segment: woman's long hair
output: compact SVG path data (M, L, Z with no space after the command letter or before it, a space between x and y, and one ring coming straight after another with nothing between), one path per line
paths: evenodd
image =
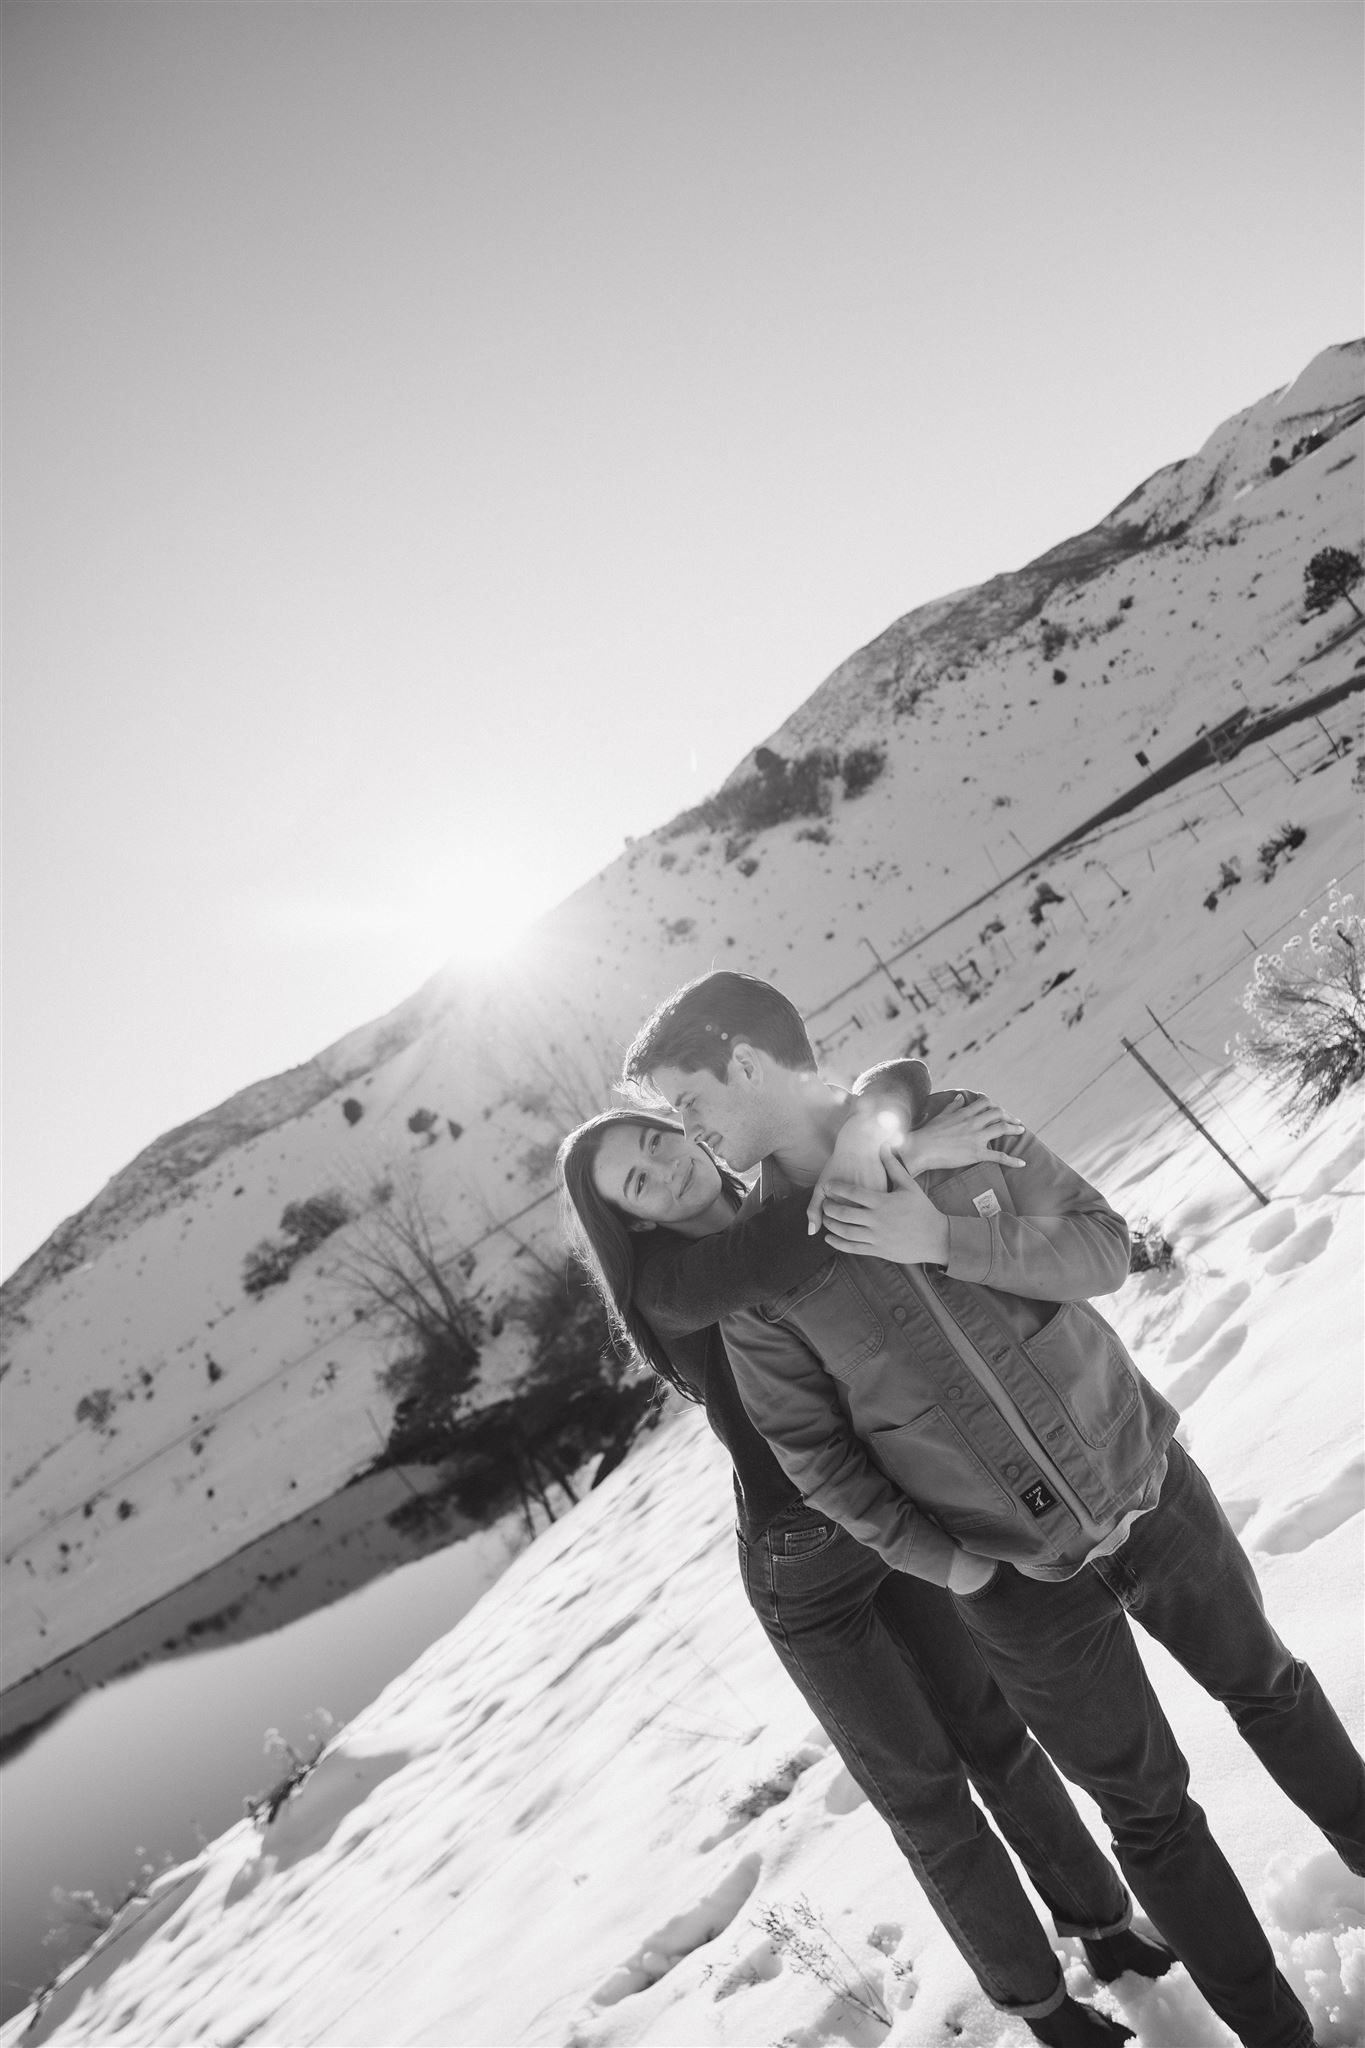
M594 1182L592 1168L604 1133L618 1124L681 1133L679 1121L640 1108L609 1109L583 1123L563 1140L556 1160L561 1194L561 1218L565 1234L601 1297L617 1355L630 1364L647 1366L689 1401L699 1398L678 1372L655 1333L633 1303L637 1256L653 1240L653 1233L633 1231L625 1215L602 1197ZM743 1184L717 1161L723 1184L738 1201L744 1192Z

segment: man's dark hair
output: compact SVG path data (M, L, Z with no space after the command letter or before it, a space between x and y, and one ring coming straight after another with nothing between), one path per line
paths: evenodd
M718 971L688 983L660 1004L640 1029L625 1056L622 1079L638 1089L658 1067L673 1066L689 1074L705 1069L724 1081L735 1041L744 1041L769 1054L780 1066L797 1071L816 1071L817 1063L804 1023L794 1005L772 985L742 972Z

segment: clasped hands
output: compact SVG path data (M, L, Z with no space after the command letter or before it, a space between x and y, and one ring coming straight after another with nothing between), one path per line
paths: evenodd
M932 1168L964 1166L986 1161L1009 1172L1025 1164L1020 1157L991 1149L993 1141L1018 1133L1024 1126L984 1099L969 1103L960 1093L953 1105L920 1130L908 1130L904 1118L884 1101L862 1103L852 1112L838 1134L831 1157L813 1189L807 1215L811 1235L823 1227L830 1248L853 1255L878 1257L899 1264L945 1264L948 1250L948 1218L934 1206L915 1177Z

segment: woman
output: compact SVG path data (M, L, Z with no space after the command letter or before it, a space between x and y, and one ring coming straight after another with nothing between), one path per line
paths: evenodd
M741 1406L717 1323L730 1310L761 1303L813 1279L830 1254L808 1227L806 1195L771 1204L736 1224L743 1185L670 1118L631 1108L604 1112L569 1135L558 1156L567 1232L600 1291L619 1352L647 1363L685 1398L699 1402L734 1463L740 1563L747 1595L777 1654L854 1777L886 1822L951 1937L996 2006L1020 2016L1049 2048L1094 2048L1132 2038L1126 2029L1067 1995L1056 1957L1002 1846L969 1796L969 1775L1064 1932L1080 1936L1095 1975L1107 1983L1129 1968L1156 1977L1171 1966L1171 1952L1131 1931L1128 1894L1082 1824L1058 1776L994 1684L945 1592L890 1567L803 1501ZM880 1074L843 1129L826 1181L868 1179L868 1162L879 1158L897 1183L932 1166L963 1165L990 1155L990 1141L1015 1127L987 1102L928 1095L928 1076L918 1062L904 1062ZM887 1093L900 1089L918 1123L895 1152L884 1150ZM826 1213L839 1228L840 1202L826 1192Z

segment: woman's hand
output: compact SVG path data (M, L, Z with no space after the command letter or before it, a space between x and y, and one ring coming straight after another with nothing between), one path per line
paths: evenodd
M903 1162L915 1175L933 1168L958 1167L988 1161L1006 1170L1022 1167L1026 1162L1015 1155L991 1150L993 1141L1015 1135L1025 1128L1020 1121L1006 1116L998 1106L984 1099L969 1103L960 1093L954 1104L921 1128L911 1131L894 1147Z
M949 1246L948 1218L934 1206L898 1153L888 1148L881 1157L890 1186L879 1191L843 1183L826 1188L824 1199L825 1241L834 1250L857 1256L878 1257L897 1264L946 1264Z
M889 1148L903 1144L909 1136L907 1116L881 1097L858 1100L838 1132L831 1155L813 1189L807 1213L808 1234L815 1234L822 1226L825 1196L833 1184L854 1188L886 1190L889 1179L882 1155Z

